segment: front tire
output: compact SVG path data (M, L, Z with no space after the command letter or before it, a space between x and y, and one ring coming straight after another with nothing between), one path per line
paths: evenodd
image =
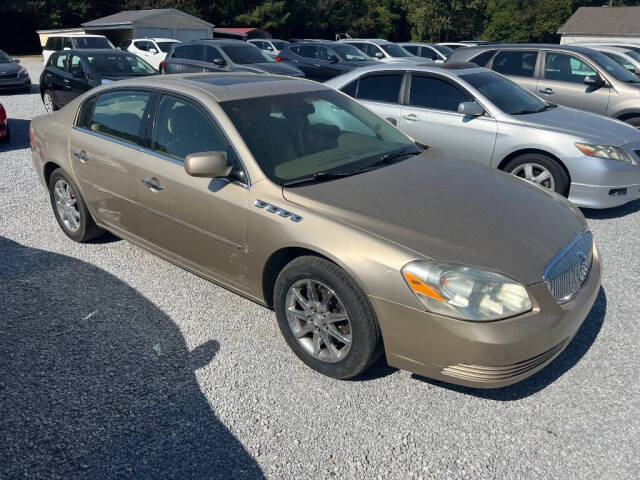
M636 128L640 128L640 116L631 116L633 117L624 118L623 121Z
M381 335L372 309L365 295L345 271L330 261L314 256L303 256L295 259L286 265L277 278L274 291L274 304L280 330L291 349L309 367L327 376L339 379L351 378L365 371L381 354Z
M80 243L85 242L100 236L105 232L96 225L76 185L62 169L58 168L52 174L49 181L49 187L50 199L54 214L59 225L65 234L71 239Z
M58 109L53 99L52 92L51 94L50 90L45 90L42 97L44 106L47 113L52 113Z
M569 189L569 178L567 174L557 161L547 155L535 153L529 153L518 156L507 163L504 168L506 172L519 177L546 189L554 191L566 197Z

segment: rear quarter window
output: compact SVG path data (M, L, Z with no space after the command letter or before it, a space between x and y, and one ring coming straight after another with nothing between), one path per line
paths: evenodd
M80 106L76 120L76 126L89 130L91 127L91 121L94 108L97 99L96 95L85 100Z
M484 67L488 64L491 59L496 52L496 50L488 50L470 59L470 62L472 62L479 66Z

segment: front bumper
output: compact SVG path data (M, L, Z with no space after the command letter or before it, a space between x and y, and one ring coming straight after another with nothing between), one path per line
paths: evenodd
M533 302L533 311L512 318L490 322L468 322L444 317L375 297L370 297L380 323L388 363L392 366L432 378L455 384L481 388L499 388L518 382L532 375L547 365L563 351L577 332L594 304L600 285L600 260L595 248L590 278L575 298L563 305L557 304L544 282L527 287Z
M0 90L11 90L26 89L31 87L31 80L28 76L25 78L20 78L18 77L10 79L4 79L0 78Z
M640 183L628 185L626 184L610 186L589 185L574 183L572 182L568 199L578 207L587 208L602 209L620 206L640 198Z

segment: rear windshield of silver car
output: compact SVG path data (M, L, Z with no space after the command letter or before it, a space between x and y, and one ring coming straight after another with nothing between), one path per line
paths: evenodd
M352 173L384 155L406 151L410 154L417 149L410 139L382 119L349 98L334 91L322 90L228 101L219 103L242 137L265 175L280 185L326 172Z

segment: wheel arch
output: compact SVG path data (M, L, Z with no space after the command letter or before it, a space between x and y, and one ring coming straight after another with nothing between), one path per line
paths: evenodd
M49 181L50 179L52 174L56 169L61 168L62 168L59 164L53 161L48 161L44 164L43 169L43 178L48 189Z
M555 155L547 151L541 149L531 148L527 148L523 149L520 149L510 153L504 158L500 162L497 167L498 169L503 171L506 166L510 161L519 156L526 154L537 154L546 156L552 159L558 163L561 168L565 171L569 180L569 186L571 183L571 175L569 171L564 162Z

